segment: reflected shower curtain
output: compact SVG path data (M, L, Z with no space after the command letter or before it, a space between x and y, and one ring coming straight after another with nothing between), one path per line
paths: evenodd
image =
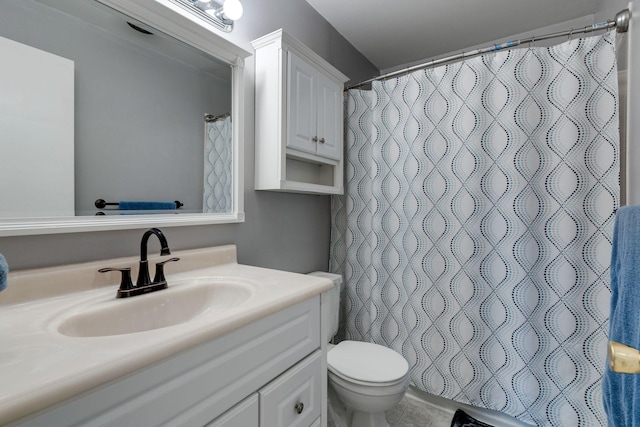
M231 116L226 117L210 122L205 122L205 141L204 174L203 213L228 213L232 211L232 137Z
M532 48L495 53L373 84L372 91L349 91L347 115L346 194L334 199L331 254L331 270L345 275L345 338L379 343L401 352L409 362L411 382L422 390L461 402L505 412L525 422L543 426L590 426L607 424L601 401L601 378L605 367L609 301L609 264L614 212L619 203L619 170L617 80L614 45L615 33L572 41L550 48Z

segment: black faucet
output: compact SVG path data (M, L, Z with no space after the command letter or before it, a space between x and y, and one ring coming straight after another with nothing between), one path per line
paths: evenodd
M156 235L161 243L161 255L170 255L171 253L166 239L162 231L156 228L151 228L144 233L141 242L141 256L140 256L138 277L135 286L131 281L130 268L103 268L98 271L102 273L110 271L120 271L122 274L122 280L117 295L118 298L125 298L168 288L168 285L164 273L164 265L168 262L178 261L180 258L171 258L163 261L156 264L155 276L152 282L150 277L147 256L147 252L148 240L151 235Z
M142 239L141 238L139 268L138 277L136 283L136 287L146 286L152 283L149 272L147 257L147 249L149 237L152 235L156 235L160 241L161 247L161 251L160 255L170 255L171 253L166 239L162 231L157 228L151 228L144 233Z

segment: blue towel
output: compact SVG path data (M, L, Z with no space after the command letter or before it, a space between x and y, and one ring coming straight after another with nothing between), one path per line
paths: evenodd
M611 270L611 303L609 333L609 341L616 341L636 349L640 349L640 206L628 206L619 208L616 215L612 245ZM620 426L629 427L640 426L640 374L624 374L612 372L607 363L602 383L603 393L603 401L608 420L608 427L614 427Z
M5 258L1 253L0 256L0 291L5 290L8 284L8 278L9 268Z
M153 202L139 201L119 201L119 209L122 210L176 210L176 202L165 202L157 201Z

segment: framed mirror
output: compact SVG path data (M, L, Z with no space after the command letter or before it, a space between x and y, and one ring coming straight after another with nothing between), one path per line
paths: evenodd
M0 198L0 236L239 222L243 221L243 112L244 60L250 53L217 35L215 28L171 0L94 0L81 2L70 0L28 0L0 3L0 51L8 66L0 75L0 129Z

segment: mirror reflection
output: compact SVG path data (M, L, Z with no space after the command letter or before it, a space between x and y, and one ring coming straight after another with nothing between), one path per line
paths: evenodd
M54 2L24 0L0 3L0 50L8 65L0 76L0 138L0 169L5 171L0 188L0 217L15 218L138 213L224 213L232 211L232 200L231 69L229 65L93 1L58 0ZM95 206L99 198L108 204L100 209ZM134 210L121 210L126 204Z

